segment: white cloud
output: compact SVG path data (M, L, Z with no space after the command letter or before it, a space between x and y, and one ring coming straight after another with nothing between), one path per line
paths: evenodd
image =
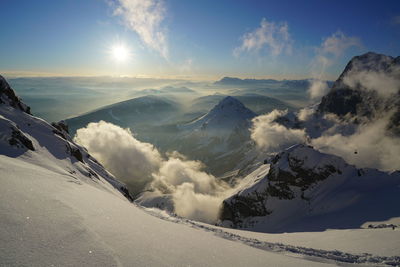
M136 193L141 193L146 185L153 189L152 196L171 195L175 213L181 216L206 222L217 222L222 201L228 196L226 191L230 187L225 183L217 180L214 176L203 171L204 165L198 161L188 160L183 156L176 152L168 154L163 158L154 146L148 143L141 142L133 137L131 131L101 120L99 123L90 123L87 127L77 130L75 141L81 144L111 172L119 179L127 184L130 191Z
M311 145L323 152L331 154L334 154L343 158L349 163L356 165L358 167L365 167L376 168L388 171L396 170L400 169L400 159L399 155L400 147L400 138L386 135L386 126L388 122L388 118L384 118L369 124L361 125L353 135L345 136L340 133L329 135L324 135L318 138L311 140Z
M278 117L283 116L288 112L286 111L275 110L270 113L256 117L252 120L253 124L251 131L251 137L256 143L260 147L265 149L270 152L274 152L287 147L294 144L299 143L304 143L306 140L306 135L304 129L290 129L273 121Z
M218 218L223 200L228 196L224 194L220 195L213 195L198 193L195 192L193 183L184 183L176 188L176 190L173 196L173 200L175 208L175 213L181 216L195 220L202 221L208 223L215 223Z
M329 88L327 82L325 81L320 80L316 79L312 79L311 81L311 85L308 91L309 94L311 99L318 99L325 95L328 92Z
M312 115L313 115L315 111L313 108L305 107L307 108L300 109L297 115L300 121L305 121L309 120Z
M219 181L212 175L202 171L204 166L201 162L188 160L174 154L170 154L168 160L163 162L158 172L153 174L154 179L150 186L162 193L167 194L171 194L176 214L188 218L211 223L217 221L222 202L227 196L226 191L229 187L224 183Z
M356 71L348 73L349 74L344 77L343 81L345 84L353 88L360 88L364 90L376 91L379 95L385 98L391 97L400 90L400 68L396 68L398 69L393 72L396 73L391 75L385 72L381 71Z
M336 62L336 60L344 54L346 50L352 47L360 47L361 45L359 38L350 36L346 36L343 32L337 31L330 36L324 39L320 46L316 50L316 56L314 62L314 72L319 73L319 76L314 78L320 79L322 74L324 73L326 68Z
M107 122L101 121L98 123L89 123L86 128L78 129L74 140L86 147L90 153L97 159L112 173L119 179L127 184L130 189L136 188L135 193L140 192L145 184L152 180L152 173L158 169L162 161L162 157L154 146L148 143L141 142L134 138L130 130L122 128Z
M321 44L316 50L316 55L313 61L311 72L312 80L308 93L311 99L318 99L327 93L328 89L327 83L321 80L327 68L332 65L344 54L346 50L352 47L360 47L361 45L359 38L350 36L346 36L343 32L337 31L330 36L324 39Z
M173 191L175 187L176 187L185 183L189 183L193 184L195 192L202 193L207 193L214 192L217 187L215 177L202 171L203 166L201 162L197 161L192 161L174 157L169 157L168 160L164 161L161 166L157 173L153 174L154 180L152 184L154 187L167 191L165 192Z
M258 146L262 148L268 153L279 151L297 143L302 143L306 142L318 150L325 153L336 155L343 158L348 164L353 164L360 168L362 167L375 168L386 171L400 170L400 158L398 154L400 150L400 138L396 136L388 134L387 129L389 118L393 115L393 111L387 112L374 121L362 124L356 124L342 120L333 114L329 114L323 116L315 114L315 110L311 108L307 108L299 111L297 115L298 119L303 123L304 129L290 129L273 121L278 117L285 115L285 112L279 111L275 111L255 118L251 136Z
M395 15L392 19L392 23L398 25L400 24L400 15L396 16Z
M283 53L290 54L292 49L292 41L289 33L288 24L285 22L281 23L269 22L264 18L260 22L260 27L250 32L245 33L241 38L242 42L241 46L235 48L233 52L235 56L239 56L242 52L259 52L262 48L267 47L272 56L277 56Z
M165 17L166 9L162 0L117 0L117 3L115 7L114 14L122 17L127 27L137 33L141 39L147 46L161 54L164 58L168 58L168 50L166 30L161 24Z
M329 55L329 54L333 55L337 57L341 56L348 48L357 46L361 46L360 40L356 37L346 36L343 32L339 31L337 31L329 37L324 40L319 49L319 53L322 55Z
M193 63L193 59L191 58L186 58L178 67L178 69L181 73L190 72L192 71Z

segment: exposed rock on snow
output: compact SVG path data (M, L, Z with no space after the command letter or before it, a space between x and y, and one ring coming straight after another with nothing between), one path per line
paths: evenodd
M30 111L30 107L24 104L11 88L5 79L0 74L0 104L4 103L9 105L15 108L17 108L31 115Z
M296 145L276 155L272 161L269 171L262 179L251 175L245 179L254 179L253 184L244 188L223 202L223 208L220 219L228 226L230 221L233 226L253 229L263 231L290 231L304 229L312 231L330 228L355 228L360 227L362 223L375 218L388 218L400 215L395 205L400 199L400 172L390 174L371 169L358 169L336 156L321 153L308 146L302 145ZM368 204L373 199L374 203L367 208ZM380 204L385 209L379 209Z

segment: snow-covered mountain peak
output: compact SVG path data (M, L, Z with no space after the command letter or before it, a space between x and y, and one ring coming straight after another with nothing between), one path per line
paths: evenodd
M301 168L314 171L319 172L324 169L334 169L339 171L345 168L348 164L341 158L333 155L321 153L310 146L302 144L297 144L285 150L280 153L272 160L272 164L271 168L277 168L291 172L296 169L301 167Z
M176 138L177 142L178 151L186 155L190 154L194 158L203 161L216 175L220 175L235 168L238 163L237 159L242 157L249 148L251 119L255 117L255 113L243 105L240 101L233 97L228 96L223 99L207 113L199 118L189 123L181 125L182 134Z
M339 77L332 86L332 90L342 89L345 87L349 87L349 81L346 82L346 77L348 80L349 76L354 76L360 73L365 72L373 72L384 73L389 75L393 74L394 76L398 75L400 64L399 58L394 58L390 56L373 52L369 52L364 54L354 57L349 61L344 70Z
M244 106L244 104L237 99L231 96L227 96L218 103L209 113L210 116L215 115L230 114L230 116L234 116L237 115L242 118L251 118L255 116L256 114Z
M209 129L212 130L221 129L228 130L232 130L240 126L244 128L249 128L249 121L257 115L254 112L244 106L240 101L233 97L228 96L223 99L212 109L205 115L197 120L189 124L195 128L199 127L203 130Z
M356 56L352 58L348 65L349 67L345 72L355 69L359 71L369 71L373 70L377 71L382 70L386 70L393 62L394 58L390 56L373 52L369 52L362 55Z

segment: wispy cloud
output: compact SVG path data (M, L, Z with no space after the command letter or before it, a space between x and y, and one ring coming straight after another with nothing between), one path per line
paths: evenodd
M400 25L400 15L396 16L395 15L392 19L392 23L398 25Z
M311 99L318 99L326 94L327 90L329 89L325 81L321 80L325 72L326 68L332 65L344 54L346 50L352 47L361 47L361 41L356 37L350 36L346 36L342 31L337 31L330 36L324 39L321 44L316 50L316 55L314 59L312 68L311 73L312 78L311 85L308 92Z
M127 27L137 33L144 44L161 54L164 58L168 58L168 50L166 30L162 23L165 18L166 9L163 0L117 0L115 5L114 14L122 17Z
M260 26L254 30L246 33L241 37L242 43L240 46L235 48L233 52L235 56L239 56L241 53L248 52L257 52L263 49L263 48L267 48L272 56L277 56L283 53L290 54L292 49L292 40L289 33L288 24L285 22L280 23L270 22L263 18L261 21Z
M356 46L361 46L361 42L360 42L359 38L355 37L347 36L342 32L341 31L337 31L323 41L320 48L319 47L319 52L321 56L334 55L332 56L338 57L342 55L348 48Z
M193 59L191 58L187 58L178 66L178 70L182 73L187 72L191 72L193 67Z

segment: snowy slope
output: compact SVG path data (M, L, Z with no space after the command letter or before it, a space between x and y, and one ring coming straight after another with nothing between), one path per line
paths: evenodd
M28 163L23 159L17 159L0 155L1 186L0 191L0 260L2 266L177 266L263 266L267 263L276 266L321 266L322 262L311 262L306 260L261 250L241 243L223 239L206 232L163 220L148 214L118 195L108 192L85 183L78 184L75 179L40 166Z
M371 221L384 221L397 216L397 223L400 223L400 210L397 204L400 200L400 172L390 174L373 169L360 169L348 164L340 157L321 153L308 146L302 145L296 145L278 154L273 160L269 169L264 166L244 179L245 185L235 194L224 201L221 217L224 225L251 229L255 231L270 232L320 231L332 228L341 229L358 228L366 222Z

